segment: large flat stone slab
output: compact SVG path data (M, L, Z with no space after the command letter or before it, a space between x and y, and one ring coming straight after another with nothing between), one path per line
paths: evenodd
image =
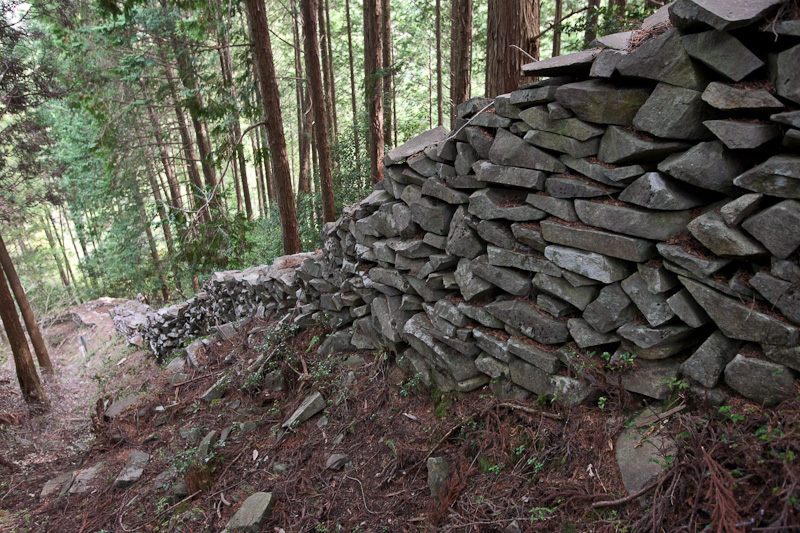
M681 282L727 337L747 341L784 346L796 345L800 337L800 330L774 317L745 305L737 299L731 298L703 284L685 277L679 276Z
M536 106L520 112L520 118L526 122L533 129L552 133L573 138L579 141L586 141L603 135L605 129L599 126L585 122L577 117L570 117L559 119L552 118L548 110L548 106Z
M566 279L547 275L538 272L533 279L533 285L537 288L571 305L580 310L585 309L588 304L596 298L600 290L596 285L576 287L569 283Z
M646 261L656 254L655 246L649 241L596 229L562 224L549 220L543 220L540 224L543 236L547 242L584 250L639 263Z
M663 295L650 292L644 278L637 272L621 282L622 288L642 313L649 324L654 327L660 326L672 319L675 315Z
M800 155L781 154L772 157L763 163L737 176L733 181L736 186L771 196L786 198L800 198Z
M722 143L718 141L699 143L685 152L671 155L658 165L658 169L680 180L695 186L730 195L735 194L734 179L742 173L744 167L740 160L732 153L726 149Z
M607 333L634 319L637 314L637 309L631 300L621 287L620 283L615 283L602 288L597 298L586 307L582 317L597 331Z
M657 327L631 322L620 327L616 332L631 344L623 343L623 347L643 359L652 360L665 359L698 342L695 336L695 330L683 324L665 325Z
M649 95L649 90L642 88L623 88L598 79L562 85L556 93L557 101L564 107L570 109L580 120L601 124L611 124L625 126L631 125L634 117L639 109L645 102Z
M617 71L624 76L654 80L678 86L701 91L706 85L706 80L702 71L694 64L684 48L679 33L677 29L670 29L659 36L645 42L635 50L622 58L617 66Z
M601 282L609 284L627 278L635 268L631 263L594 252L586 251L559 245L550 245L545 250L546 257L560 267Z
M549 58L529 63L523 65L523 74L527 76L561 76L565 75L578 76L588 73L595 57L600 53L600 49L590 49L574 53Z
M732 257L755 258L766 255L767 251L763 246L736 226L729 226L723 219L719 212L711 210L693 220L686 226L692 235L716 255L723 257Z
M481 160L474 163L472 167L475 172L478 179L483 182L541 190L544 188L545 179L547 174L541 171L525 168L502 165L497 165L487 160Z
M800 62L800 44L782 52L777 55L775 78L775 86L777 94L796 103L800 103L800 74L797 67Z
M518 222L541 220L546 217L546 213L535 208L526 202L527 194L521 191L508 190L496 188L487 188L475 192L469 198L469 204L468 213L482 220L502 219Z
M718 30L731 30L747 26L756 22L774 11L781 4L781 0L678 0L669 6L670 20L678 27L695 26L699 23L706 24Z
M794 381L790 370L785 366L737 354L731 362L726 366L724 371L725 383L741 395L766 406L774 405L793 397Z
M664 83L659 83L650 96L634 117L633 123L634 127L658 137L683 140L703 140L711 137L708 131L703 124L703 120L707 118L706 105L702 100L702 93L697 91Z
M599 138L595 138L584 141L579 141L573 138L544 131L534 130L530 130L524 135L524 140L535 146L562 153L568 154L578 158L596 155L599 147Z
M126 489L140 479L149 460L150 455L140 450L133 450L130 455L127 463L114 481L114 487L118 489Z
M763 62L744 45L738 40L726 32L714 30L706 32L685 35L681 38L685 49L689 55L717 72L737 83L763 66Z
M648 172L630 184L619 194L618 199L622 201L650 209L672 211L690 209L704 204L706 200L696 191L673 179L667 175L659 172Z
M262 530L262 526L271 513L272 509L275 504L275 499L271 493L267 492L257 492L248 497L232 517L227 524L227 529L233 532L239 532L256 533Z
M509 300L511 301L493 302L486 306L486 310L508 325L541 344L559 344L567 341L570 337L567 325L565 320L553 318L540 311L533 302L525 300Z
M726 366L734 357L741 343L737 340L727 338L721 331L715 330L681 366L681 370L683 374L697 381L706 388L712 388L716 386Z
M292 428L301 423L307 420L324 409L326 405L324 397L318 392L314 392L308 396L286 421L281 425L285 429Z
M689 271L694 275L700 278L707 278L730 263L731 259L719 258L710 258L700 257L687 251L679 245L672 245L664 243L658 243L656 246L659 253L664 258Z
M702 123L729 149L754 149L776 138L780 137L781 133L780 128L773 124L765 123L756 123L727 120L707 120Z
M702 100L717 109L725 111L748 112L776 112L786 108L782 103L765 89L748 89L733 87L724 83L715 81L708 84L702 95Z
M438 127L423 133L411 139L400 146L388 152L384 157L384 165L393 165L402 161L422 151L426 148L442 141L447 137L449 133L447 129L442 126Z
M682 231L692 218L692 214L689 210L679 211L651 211L633 207L580 200L575 200L576 212L583 223L592 226L631 236L662 241L667 241L674 235Z
M551 172L563 172L567 169L558 159L526 142L522 139L502 128L497 130L496 136L488 155L490 159L494 164L520 167Z
M800 245L800 202L793 200L785 200L746 219L741 226L769 250L771 254L780 259L787 259Z
M687 148L687 144L677 141L665 141L653 140L616 126L610 126L602 138L597 157L601 162L613 164L629 164L653 162L661 161L664 157Z

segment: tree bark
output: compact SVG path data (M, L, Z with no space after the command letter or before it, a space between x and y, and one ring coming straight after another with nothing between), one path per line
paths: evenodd
M451 130L455 130L456 109L457 105L469 99L470 95L471 75L471 53L472 37L473 15L472 0L452 0L451 7L451 47L450 64L451 74L450 97L450 124Z
M332 37L330 19L330 6L328 0L324 0L324 10L325 22L327 33L327 44L329 61L330 75L330 92L332 108L332 121L329 125L332 133L331 138L335 140L338 135L338 119L336 97L336 88L334 58L332 47ZM323 24L321 18L319 24Z
M539 50L537 34L539 33L539 0L528 1L522 0L489 0L488 6L486 75L486 97L492 97L516 90L520 83L522 74L522 65L532 60L513 46L518 47L535 59L539 60Z
M325 110L321 104L323 93L323 83L315 27L317 23L316 14L316 4L318 0L301 0L302 11L304 23L306 68L310 81L314 113L316 124L314 135L319 152L320 164L320 178L323 213L323 222L335 222L335 210L333 189L329 132Z
M308 89L305 85L306 83L302 61L303 45L300 38L299 17L296 2L292 1L292 12L297 14L293 17L292 25L294 44L295 75L297 79L295 83L295 91L297 110L298 150L299 171L298 178L298 193L311 194L311 182L309 155L310 151L311 135L309 100Z
M58 230L58 226L56 224L51 212L47 211L48 218L52 226L54 236L56 240L57 247L60 251L65 265L65 270L68 277L71 281L70 285L75 283L75 277L70 264L68 257L66 253L65 242Z
M187 173L193 190L190 196L193 200L192 205L194 209L199 211L198 215L202 223L210 221L210 214L207 206L203 206L203 183L198 169L196 163L198 159L194 149L194 143L189 133L185 115L177 95L177 87L172 68L166 61L165 55L162 50L161 57L168 87L176 115L177 123L181 139L184 154Z
M13 354L17 377L24 400L30 404L36 404L47 407L49 403L36 370L24 331L18 317L12 296L7 284L4 268L0 268L0 314Z
M561 43L562 31L560 22L563 16L563 0L555 0L555 17L554 19L555 23L553 29L553 34L552 57L560 56L561 51Z
M355 86L354 61L352 38L352 31L349 0L346 0L346 14L349 60L352 111L353 125L353 133L354 151L356 162L359 158L360 147L358 129L359 131L359 124L357 108L357 100Z
M364 23L365 77L366 96L369 119L369 138L370 168L371 181L374 185L383 179L382 161L384 154L383 109L383 96L381 75L382 63L381 0L364 0Z
M588 0L589 9L587 13L587 22L584 37L584 48L587 48L591 42L595 40L597 36L598 14L597 8L600 6L601 0Z
M394 71L392 60L391 38L392 32L390 0L382 0L382 59L384 74L383 82L384 102L384 144L391 146L393 120L392 122L392 114L394 98L394 83L393 85Z
M443 125L444 115L443 87L442 78L442 27L441 4L441 0L436 0L435 9L436 57L436 84L437 106L437 126Z
M315 3L317 16L318 32L318 45L316 49L321 62L321 66L323 89L323 98L319 99L312 95L312 105L316 108L318 104L324 103L324 108L329 137L333 135L333 124L334 118L332 88L332 58L329 54L327 33L325 23L324 0L319 0ZM304 13L304 25L307 24L307 18ZM315 123L319 125L315 111ZM307 56L305 61L308 62Z
M257 198L258 201L259 217L265 216L264 195L262 190L263 182L261 159L261 155L259 146L260 142L258 138L258 133L256 130L256 135L251 137L251 145L253 153L254 165L256 176Z
M32 309L26 295L4 242L0 234L0 267L5 273L7 279L20 310L40 367L44 374L53 374L54 370L48 351Z
M266 119L266 127L272 160L274 166L276 193L281 223L284 253L289 254L300 253L300 241L288 159L283 127L278 89L271 47L267 17L263 0L246 0L255 55L256 68L261 82L260 86Z

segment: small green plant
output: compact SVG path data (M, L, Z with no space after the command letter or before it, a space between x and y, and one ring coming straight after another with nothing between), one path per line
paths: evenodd
M555 506L554 508L542 507L535 507L530 509L529 513L530 517L530 521L533 525L533 523L539 521L544 521L549 519L551 514L555 511Z
M731 412L732 408L729 404L721 407L717 410L724 418L732 422L734 425L744 420L744 416L740 414Z
M415 375L407 380L405 380L401 383L400 388L399 394L405 398L409 396L422 382L423 378L423 374L421 372L417 372Z
M598 398L598 406L600 409L604 409L606 407L607 399L606 397L602 396Z

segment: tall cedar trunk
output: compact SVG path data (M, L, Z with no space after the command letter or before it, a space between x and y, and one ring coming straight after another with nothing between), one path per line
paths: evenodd
M532 60L513 46L518 47L535 59L539 60L539 51L537 34L539 33L539 0L528 1L524 0L489 0L488 6L486 75L486 97L492 97L516 90L521 81L522 65Z
M336 139L338 135L338 120L336 102L336 90L334 58L332 47L332 38L330 18L330 8L328 0L324 0L324 7L325 23L327 30L327 44L329 60L330 74L330 87L333 121L330 125L332 133L332 138ZM319 23L322 24L322 19Z
M600 6L601 0L588 0L589 9L587 13L587 20L586 29L584 35L584 48L587 48L589 45L597 36L598 13L597 8Z
M314 135L319 152L321 173L320 178L323 213L323 222L335 222L335 210L333 190L329 133L325 110L321 104L323 93L323 85L318 46L316 35L316 4L318 0L301 0L301 4L304 24L306 68L310 81L312 103L316 124Z
M394 92L393 78L394 77L392 61L391 36L392 32L390 0L382 0L382 38L383 36L382 60L384 71L383 87L384 97L384 140L387 145L392 145L392 116Z
M164 206L159 183L150 160L145 153L145 164L149 182L161 224L168 252L171 257L175 256L174 242L171 229L168 220L167 212Z
M265 129L261 129L259 138L261 143L263 174L264 181L262 185L262 190L265 195L265 205L269 211L270 206L276 202L273 171L274 163L271 157L268 139L268 135Z
M302 55L303 45L300 40L299 19L296 2L292 1L292 12L296 14L293 18L292 24L293 36L295 76L297 80L295 84L295 93L297 109L298 150L299 169L298 180L298 193L311 194L311 183L309 153L311 138L311 130L306 128L306 114L310 111L307 106L308 90L305 84L304 73L302 63Z
M0 314L13 354L17 376L22 394L25 401L30 404L39 404L43 406L50 405L36 370L24 331L18 317L12 296L9 290L3 268L0 268Z
M238 165L238 172L239 180L236 180L237 203L240 211L241 209L240 195L239 192L241 187L245 210L248 220L252 219L252 206L250 195L242 135L239 120L240 116L237 108L234 113L232 124L232 135L235 148ZM221 34L221 60L223 75L229 88L231 96L233 102L236 102L236 89L232 73L232 60L230 54L230 49L227 37L224 31Z
M204 106L202 96L198 85L192 61L185 47L180 47L175 39L172 43L176 58L179 76L181 82L188 93L186 104L191 119L200 156L200 160L207 194L214 194L209 202L212 212L220 210L222 204L222 195L217 190L217 176L212 155L212 150L206 122L200 117Z
M147 214L144 208L144 204L138 189L138 185L135 180L131 180L130 191L137 206L140 224L144 227L150 252L156 268L161 286L162 296L165 302L169 301L169 291L155 240L151 230Z
M360 146L360 141L358 132L359 128L359 124L357 108L357 100L355 86L354 61L352 38L352 30L350 12L350 5L349 0L346 0L346 17L348 42L349 64L350 75L351 95L353 126L353 131L354 153L358 162L359 158Z
M443 87L442 78L442 27L441 4L441 0L436 0L435 9L436 57L436 84L437 106L437 126L443 125L444 115Z
M159 155L169 187L170 195L170 205L179 210L183 208L181 197L177 180L170 163L170 159L163 138L159 122L156 115L151 102L147 98L145 93L145 98L147 101L147 110L149 120L155 140Z
M377 183L383 179L382 161L384 154L383 114L383 93L380 73L382 69L382 35L380 30L381 20L381 0L364 0L364 23L365 77L366 96L369 121L369 135L370 171L372 184Z
M471 72L471 50L473 17L472 0L452 0L451 7L451 45L450 66L451 74L450 97L451 102L450 113L450 121L451 129L455 129L456 106L470 98Z
M559 56L561 52L561 43L562 31L560 22L563 16L563 0L555 0L555 12L553 34L552 57Z
M174 74L171 67L165 60L165 55L162 51L162 58L164 71L167 79L167 84L175 112L183 150L186 161L186 168L191 184L193 190L191 196L193 209L198 210L199 212L200 221L204 223L210 221L210 214L207 206L204 206L202 193L203 187L202 180L197 165L197 156L194 147L194 142L190 135L184 112L177 95L177 87Z
M311 92L310 87L303 91L301 132L304 141L301 146L300 160L301 164L301 177L305 177L301 183L304 191L310 193L312 189L311 154L313 123L314 118L312 105Z
M75 277L70 264L68 257L66 253L65 242L58 230L58 226L56 224L51 212L47 212L49 220L52 225L53 233L56 240L57 247L60 251L65 265L65 269L69 279L71 279L71 283L75 284Z
M59 220L63 227L66 227L67 232L70 236L70 240L73 246L80 271L83 272L83 265L81 259L81 254L79 253L77 241L75 238L71 228L69 218L67 218L65 211L63 209L59 209Z
M251 137L251 144L254 157L254 164L256 175L257 199L258 203L259 215L261 217L265 216L264 195L262 189L263 179L261 161L261 153L260 153L258 136L256 131L256 135Z
M48 351L34 314L18 276L1 235L0 236L0 268L4 271L10 286L20 310L40 367L44 374L53 374L53 366L49 356Z
M255 55L256 70L261 81L260 87L266 120L266 126L271 156L274 168L274 179L281 224L284 253L289 254L300 253L300 243L296 213L281 113L279 95L272 53L264 0L246 0Z
M323 98L319 99L312 94L312 105L315 109L319 104L324 104L324 108L329 137L333 134L332 130L333 120L332 77L332 70L331 66L332 58L328 55L327 36L325 23L324 4L324 0L316 0L315 7L317 16L318 32L319 30L317 52L321 60L321 66L323 89ZM320 125L316 118L317 115L315 110L314 114L316 124ZM303 24L307 24L307 17L303 14L304 19ZM307 56L305 61L308 62Z

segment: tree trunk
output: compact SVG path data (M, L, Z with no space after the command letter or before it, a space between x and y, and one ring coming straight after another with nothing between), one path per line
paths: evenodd
M240 116L238 110L236 110L232 122L232 133L238 167L239 180L236 180L237 206L241 212L240 184L242 193L246 215L248 220L252 219L252 206L250 196L243 142L241 138L242 134L239 120ZM221 60L223 75L229 88L232 101L236 103L236 88L232 73L232 60L230 54L230 48L224 30L221 34ZM234 164L234 170L236 170L235 162Z
M384 154L383 112L383 95L381 79L382 61L382 35L380 30L381 22L381 0L364 0L364 23L365 77L366 96L369 119L369 136L370 168L371 180L374 185L383 179L382 161Z
M330 126L332 133L331 138L335 140L338 135L338 119L336 103L336 88L334 58L332 47L332 37L330 19L330 8L328 0L324 0L324 7L325 23L327 31L327 43L330 72L330 94L332 106L332 116L333 120ZM319 23L322 24L322 19Z
M317 53L321 60L321 66L323 89L323 98L319 99L312 95L312 104L314 108L324 103L324 108L326 119L325 123L328 129L329 139L333 134L333 115L332 80L333 76L332 67L332 62L333 58L329 55L327 32L325 23L324 0L315 1L317 17L318 31L318 40ZM304 13L304 25L307 24L307 18ZM314 112L315 120L318 127L319 123ZM308 65L308 57L306 57L306 62Z
M254 164L256 175L257 196L259 212L259 217L265 216L264 195L262 190L263 180L260 149L258 146L260 142L256 131L256 135L251 137L251 143L253 154Z
M353 125L353 132L354 152L356 161L359 160L360 147L358 129L359 131L359 124L357 108L357 100L355 86L354 61L352 38L352 32L350 12L350 5L349 0L346 0L346 14L349 60L352 111Z
M184 87L188 92L187 107L191 119L200 156L201 167L203 171L206 193L213 196L208 201L212 212L221 210L222 205L222 196L217 189L217 176L212 154L212 150L206 122L200 117L204 106L203 101L192 62L185 47L180 47L174 39L172 45L176 55L179 77Z
M62 283L65 288L69 288L70 282L63 267L62 262L57 252L56 244L51 231L50 232L48 221L43 218L43 225L46 237L53 257L57 265Z
M0 268L4 271L20 310L29 336L33 345L36 356L43 374L54 374L53 366L45 343L34 314L18 276L1 235L0 236Z
M555 16L554 21L553 34L552 57L560 56L561 51L561 43L562 31L560 22L563 16L563 0L555 0Z
M316 34L316 4L318 0L301 0L302 11L304 23L306 68L310 81L315 120L314 137L319 151L320 165L321 170L320 177L323 213L323 222L335 222L335 210L333 190L329 132L325 110L320 104L323 93L323 84Z
M311 194L311 182L309 156L311 137L311 127L306 128L306 118L310 111L308 103L308 90L305 86L304 72L302 62L302 56L303 44L300 37L299 18L296 2L292 1L292 12L297 14L293 17L292 25L294 44L295 75L297 79L295 83L295 91L297 110L298 150L299 169L298 180L298 193Z
M589 44L596 39L597 35L598 16L599 16L597 9L600 6L601 0L588 0L589 9L586 15L587 19L586 27L584 35L584 48L588 48Z
M450 113L450 124L451 130L455 130L456 106L470 98L471 70L471 54L473 15L472 0L452 0L451 7L451 46L450 63L451 75L450 98L451 102Z
M394 74L394 70L392 62L391 36L392 32L390 0L382 0L382 60L384 72L383 84L384 100L384 143L391 146L393 120L392 122L392 116L394 93L394 87L393 82Z
M139 193L138 184L135 177L131 181L130 188L131 194L139 212L139 221L144 228L146 235L150 252L156 268L161 286L162 296L165 302L169 301L170 296L160 257L158 252L157 247L144 206L143 200ZM151 170L151 166L148 161L147 167Z
M161 57L165 74L167 79L167 84L175 111L185 159L186 159L186 168L193 190L191 195L193 208L199 211L200 222L204 223L210 221L210 214L207 206L202 205L204 201L202 196L203 185L201 177L198 169L196 163L198 159L194 149L194 144L189 132L184 112L177 95L177 87L171 67L166 61L165 54L161 50Z
M28 404L38 404L42 406L49 406L48 400L36 370L24 331L18 317L12 296L9 290L3 268L0 268L0 314L13 354L17 376L23 398Z
M489 0L488 6L486 75L486 97L492 97L516 90L520 83L522 74L522 65L531 61L531 57L539 60L539 50L537 34L539 33L539 0L530 1L518 0ZM525 53L520 52L515 46L521 48Z
M75 277L73 272L66 252L65 241L59 231L51 212L47 210L47 214L52 227L57 246L61 253L65 265L65 269L69 279L71 279L71 284L75 284Z
M441 0L436 0L435 9L436 57L436 83L437 105L437 126L443 125L444 109L442 74L442 28L441 5Z
M264 0L246 0L252 38L255 54L256 70L261 81L262 100L266 117L266 125L271 157L274 166L277 201L280 215L284 253L289 254L300 253L300 244L296 213L283 126L278 89L272 53Z

